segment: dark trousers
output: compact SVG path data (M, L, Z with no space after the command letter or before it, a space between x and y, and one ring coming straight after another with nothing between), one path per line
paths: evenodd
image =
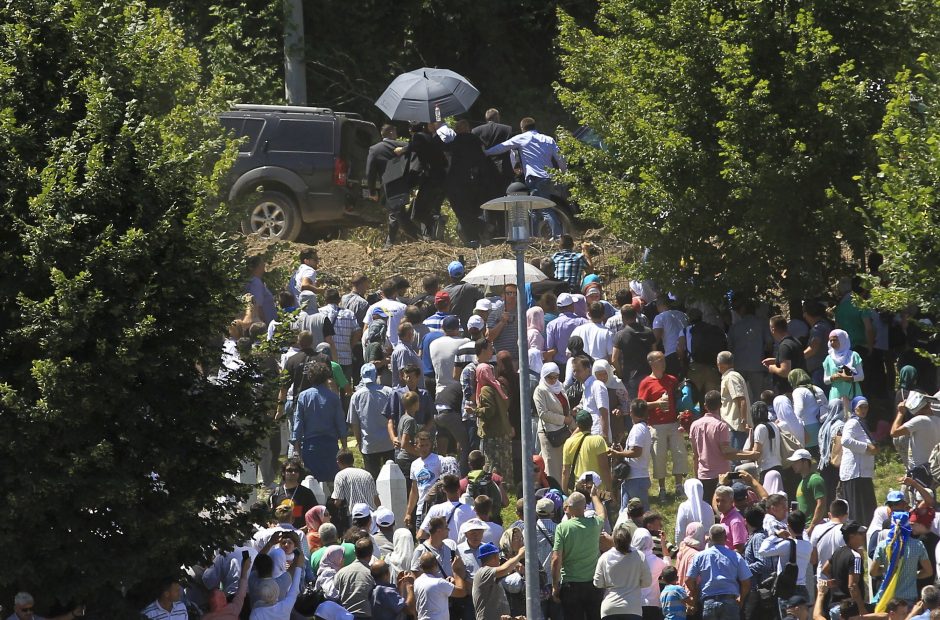
M684 378L684 375L681 362L677 353L673 353L665 356L666 366L666 373L678 378Z
M370 473L373 477L377 477L386 461L390 460L394 460L394 450L370 454L362 454L364 466L364 469Z
M592 582L567 582L562 584L560 591L560 598L562 603L565 620L600 620L600 607L604 592L594 586Z
M425 178L420 181L417 195L414 201L412 211L412 221L425 226L425 234L432 234L435 220L439 217L442 204L446 194L445 186L442 179Z
M703 499L707 504L712 505L715 491L718 486L718 479L700 479L703 486Z

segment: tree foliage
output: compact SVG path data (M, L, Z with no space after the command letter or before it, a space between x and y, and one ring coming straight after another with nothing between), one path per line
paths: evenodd
M873 246L884 258L882 272L888 285L874 287L873 302L878 306L899 310L910 306L931 314L940 313L940 237L936 234L940 226L940 166L940 76L937 72L936 56L923 55L915 67L900 72L892 87L883 125L875 140L879 162L876 170L869 172L863 180L866 210L880 225L873 229Z
M785 2L764 0L652 2L648 0L604 0L593 23L585 26L561 12L562 84L556 90L564 106L601 136L605 149L595 149L568 138L563 144L581 165L570 177L577 200L610 228L650 249L649 258L638 270L677 292L717 295L730 289L752 295L779 286L795 297L820 292L836 274L847 271L845 252L861 252L866 242L857 176L875 166L873 135L880 127L888 94L886 84L924 50L936 47L937 4L931 1Z
M240 246L217 233L227 216L215 199L221 174L234 158L235 148L225 140L216 117L227 93L219 84L204 81L199 57L165 15L134 0L11 0L0 7L0 191L3 223L0 231L0 367L0 490L5 517L0 520L0 592L7 601L18 588L33 592L43 609L52 602L88 600L100 617L130 617L121 594L209 555L210 550L241 538L244 519L233 515L234 500L247 491L221 473L237 471L239 460L253 454L265 422L250 383L240 372L226 382L210 381L211 368L218 366L221 337L238 307L244 256Z

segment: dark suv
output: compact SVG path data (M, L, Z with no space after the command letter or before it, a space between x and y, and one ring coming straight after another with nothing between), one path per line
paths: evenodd
M240 146L237 160L229 174L228 200L243 210L242 231L267 237L294 241L305 225L316 224L322 229L363 222L355 208L368 203L365 169L369 146L379 141L379 133L374 124L362 120L357 114L337 112L324 108L265 105L236 105L234 109L220 115L220 122L238 137L246 138Z

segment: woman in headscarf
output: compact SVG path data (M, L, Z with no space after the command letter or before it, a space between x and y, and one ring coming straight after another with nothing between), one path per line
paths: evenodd
M846 417L841 400L830 401L828 408L822 414L820 421L819 444L820 454L818 468L824 480L827 492L826 505L835 499L835 492L839 482L839 473L842 452L841 437Z
M643 600L643 620L663 620L662 611L660 601L660 592L659 579L663 569L666 565L665 561L653 554L653 539L651 534L646 528L639 528L633 533L631 544L634 549L642 554L650 570L652 581L650 586L642 589L641 595Z
M315 585L316 589L320 590L328 598L336 598L338 593L335 587L334 582L337 572L343 567L344 559L344 550L342 546L338 545L332 545L326 549L321 559L317 574Z
M502 585L507 595L511 617L525 616L526 610L525 583L524 576L519 571L511 571L502 581ZM518 554L519 549L523 546L523 531L517 527L510 527L505 530L499 540L499 546L502 563Z
M327 506L315 506L306 512L305 519L307 530L306 536L310 552L318 550L321 546L320 538L318 530L323 523L331 522L331 516L326 507Z
M824 382L831 387L829 395L829 400L841 399L845 411L852 411L851 402L853 398L862 394L860 384L864 379L864 374L861 357L852 350L849 336L843 329L833 329L829 335L828 355L823 361Z
M544 310L538 306L533 306L527 310L526 314L527 332L527 340L529 348L535 347L543 351L545 350L545 329Z
M624 526L616 527L613 534L614 547L603 553L598 560L593 577L593 586L604 592L604 597L601 604L600 617L604 620L635 620L642 617L642 589L652 586L652 576L643 554L633 549L630 531Z
M845 499L849 505L849 518L865 523L877 507L873 483L874 465L874 457L878 449L871 437L865 423L870 405L864 396L856 396L851 402L851 415L844 425L841 438L843 450L839 476Z
M899 404L904 403L912 392L923 392L917 388L918 380L918 374L916 368L909 365L905 365L899 369L898 380L899 386L895 396L895 412ZM893 438L893 442L903 463L909 462L910 456L910 435L901 435L903 436ZM910 418L907 416L905 422Z
M696 554L705 549L705 528L703 524L699 522L690 522L685 529L685 535L680 542L676 560L676 566L679 578L679 584L684 584L687 570L693 559Z
M622 437L630 430L626 421L630 419L628 411L622 411L630 406L626 388L622 381L618 378L611 364L606 359L597 359L592 366L592 373L596 380L604 384L608 391L608 434L607 438L608 443L613 443L613 437Z
M676 517L675 536L674 540L681 540L685 533L690 523L715 524L715 516L713 508L703 500L704 491L702 482L694 477L684 481L683 489L687 499L678 506Z
M478 434L481 439L481 449L489 465L511 484L514 483L511 439L515 436L515 431L510 422L509 414L510 398L502 381L498 380L492 366L486 363L479 363L476 369L476 401L479 405L473 410L478 420Z
M794 413L803 426L805 435L805 446L815 459L819 458L818 436L820 425L819 421L821 414L828 405L828 398L822 390L814 385L810 376L805 370L797 368L792 370L788 375L788 381L793 389L792 396Z
M540 375L540 380L534 392L534 405L538 423L540 454L545 464L549 476L557 480L561 478L564 441L569 435L574 422L570 412L570 407L563 389L558 365L552 361L543 365ZM555 438L554 444L549 436ZM562 431L568 428L568 434Z
M393 552L385 557L385 559L391 570L391 583L397 583L397 577L398 573L410 570L415 546L414 541L414 537L408 529L402 527L395 530L393 537Z
M775 423L778 429L791 435L799 443L800 447L805 447L805 432L801 422L794 413L792 403L787 395L779 395L773 399L773 410L776 418ZM794 497L800 481L799 475L789 468L785 468L782 472L784 483L784 488L788 497Z
M787 495L784 489L783 479L779 471L768 471L762 484L769 495L774 494L778 494Z

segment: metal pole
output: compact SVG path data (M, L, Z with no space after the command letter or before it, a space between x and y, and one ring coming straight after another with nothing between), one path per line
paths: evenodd
M521 417L521 439L523 500L524 498L525 583L527 620L541 620L539 576L539 563L537 550L535 498L535 485L532 458L534 439L532 435L528 357L525 310L525 282L524 261L525 243L515 243L514 248L516 259L517 295L517 315Z
M303 9L302 0L283 0L284 18L284 52L285 74L285 94L288 104L302 106L307 105L304 28Z

